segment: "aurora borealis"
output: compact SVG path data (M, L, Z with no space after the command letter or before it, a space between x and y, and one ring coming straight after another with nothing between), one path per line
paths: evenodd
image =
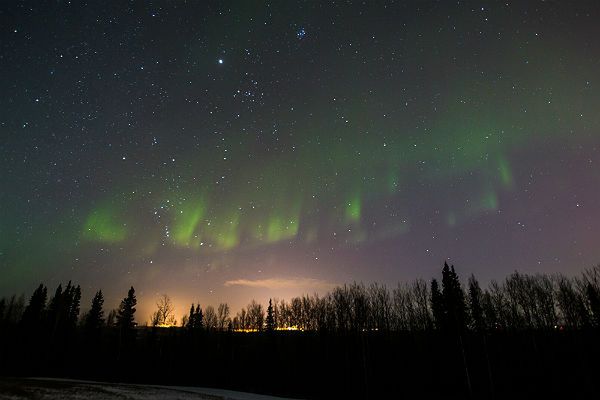
M181 314L191 301L209 305L228 300L234 310L249 300L324 290L335 283L379 281L389 286L418 277L430 278L445 259L451 259L465 276L473 272L485 282L513 271L575 273L600 261L600 179L598 147L600 143L600 10L594 2L306 2L167 2L51 3L5 1L1 6L0 103L0 295L27 292L42 281L52 286L71 279L83 285L84 301L99 287L107 294L107 305L116 304L130 285L136 286L144 318L159 293L169 293Z

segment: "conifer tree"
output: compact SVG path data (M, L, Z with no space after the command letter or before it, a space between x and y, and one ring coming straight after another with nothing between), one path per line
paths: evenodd
M442 272L442 294L444 301L445 316L448 324L454 329L464 329L466 322L466 306L463 292L457 275L454 269L454 266L450 267L449 267L446 261Z
M55 291L54 296L50 300L48 305L47 316L48 323L51 328L54 329L56 328L59 322L60 314L62 310L63 298L62 284L59 284Z
M201 310L200 304L197 304L194 317L194 328L197 329L201 329L203 328L204 320L202 309Z
M474 275L471 275L468 282L469 288L469 308L470 312L471 326L474 330L479 331L483 330L485 326L483 315L482 302L482 291L477 280Z
M72 289L71 297L69 302L69 306L67 316L68 316L67 320L69 328L74 328L77 324L78 319L80 311L81 289L79 285Z
M188 320L187 318L187 328L191 330L192 329L194 329L194 325L195 311L194 303L192 303L190 308Z
M70 280L67 285L57 301L58 306L54 323L54 331L64 331L66 328L71 327L71 307L73 302L74 296L74 287Z
M131 331L136 325L135 320L135 316L137 300L136 301L135 292L133 285L129 290L127 296L121 302L116 314L117 325L120 329L122 333L126 333Z
M27 327L37 327L41 324L44 311L46 306L47 294L47 289L42 283L35 290L30 299L28 304L23 313L22 320L22 324Z
M267 332L273 332L275 328L275 323L273 313L272 299L269 299L269 305L267 309L266 324L266 328Z
M86 317L85 324L86 329L88 332L92 332L96 331L101 328L104 324L104 315L103 306L104 300L103 295L101 290L99 290L92 299L91 308L89 312Z
M186 326L191 330L195 330L203 328L203 318L204 318L202 310L199 303L195 307L193 303L190 308L188 321Z
M438 283L436 279L433 279L431 283L431 305L434 322L436 329L445 329L446 325L445 317L444 302L442 295L440 291Z

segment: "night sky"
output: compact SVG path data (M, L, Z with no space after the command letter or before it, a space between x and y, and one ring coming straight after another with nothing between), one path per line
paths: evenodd
M0 296L30 291L42 281L52 288L71 279L83 287L84 307L97 288L105 291L107 307L115 307L131 285L137 289L140 321L147 320L158 294L169 293L180 317L194 301L205 305L228 301L234 312L249 301L326 291L333 285L353 281L380 282L390 286L419 277L431 279L449 258L463 278L474 272L484 284L514 271L574 274L600 261L600 15L597 1L509 2L416 1L378 2L270 2L163 1L21 2L6 0L0 6Z

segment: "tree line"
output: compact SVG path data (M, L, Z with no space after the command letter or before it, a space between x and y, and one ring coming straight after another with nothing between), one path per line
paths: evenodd
M402 331L419 331L438 330L451 332L478 331L573 329L600 329L600 266L585 270L580 276L571 277L541 274L531 275L514 272L501 282L493 281L483 289L473 274L463 286L454 267L445 263L441 272L441 280L433 279L429 282L422 279L398 285L391 289L377 283L368 284L354 283L336 287L325 295L303 295L287 300L270 299L267 307L254 300L231 317L229 304L221 303L216 309L210 305L203 308L198 304L191 304L189 312L182 320L180 326L191 331L260 331L293 330L325 332ZM40 283L25 306L24 297L14 296L0 299L0 325L19 325L25 328L43 328L54 336L80 328L91 336L98 335L103 328L116 328L124 339L134 335L136 306L135 288L131 287L116 310L111 310L105 318L103 293L100 289L94 296L88 312L80 315L81 288L69 282L64 289L60 284L49 299L47 287ZM169 297L163 294L157 303L157 307L151 318L151 326L175 326L174 308Z
M600 355L600 266L586 270L578 276L512 273L501 281L492 281L483 288L474 276L461 280L453 266L444 264L440 276L428 281L420 279L390 288L380 284L354 283L340 286L323 295L305 295L286 300L271 299L263 304L254 300L233 315L226 302L216 306L191 304L188 313L176 324L173 305L167 294L159 298L149 326L138 328L139 315L135 289L130 287L116 309L105 308L104 293L98 289L88 308L81 305L81 287L70 282L50 292L45 285L39 285L29 297L15 296L0 299L0 376L51 376L93 380L216 387L303 398L380 398L396 392L448 398L509 397L517 393L535 393L535 397L578 394L593 397L600 389L598 359ZM264 380L264 371L269 371L270 380Z

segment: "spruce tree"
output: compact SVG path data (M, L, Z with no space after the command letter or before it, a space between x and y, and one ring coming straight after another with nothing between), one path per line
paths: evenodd
M63 292L61 297L59 301L59 306L57 315L57 319L55 325L55 330L63 331L71 326L71 307L73 302L74 296L74 287L71 281L69 281Z
M470 394L471 392L471 384L470 375L468 367L462 335L466 327L466 305L463 291L458 276L455 271L454 266L449 267L446 261L442 273L442 294L444 301L448 326L450 335L457 335L465 373L466 383Z
M195 306L192 302L191 308L190 306L189 316L187 324L188 329L193 330L201 329L203 324L203 315L202 310L199 303Z
M194 304L192 303L190 308L189 315L187 323L187 328L191 330L194 329L194 325L195 311Z
M203 327L203 313L200 304L197 304L195 313L194 318L194 328L197 329L202 329Z
M51 328L55 330L59 323L59 319L61 311L62 311L63 297L62 285L60 283L55 291L54 296L50 300L48 305L47 316L48 323Z
M95 295L92 301L90 310L86 317L85 324L86 330L91 333L99 330L104 324L104 315L103 306L104 300L103 295L100 289Z
M76 327L80 311L81 289L79 285L73 288L71 295L67 316L68 327L72 328Z
M136 306L137 302L135 295L135 291L133 285L129 290L127 296L121 302L116 314L117 325L120 329L122 333L127 333L133 330L136 324L135 319Z
M42 321L43 314L45 310L47 297L47 289L42 283L35 290L30 299L28 304L23 313L21 321L23 325L29 328L39 327Z
M438 283L436 279L431 280L431 299L430 299L432 311L435 327L438 329L445 329L446 325L445 316L444 303L442 295L440 291Z
M470 312L471 326L474 330L479 331L483 330L485 327L482 305L482 291L477 280L474 275L471 275L468 282L469 286L469 308Z
M275 328L275 323L273 313L272 301L273 300L269 299L269 305L267 309L266 326L267 333L268 332L273 332Z
M457 329L461 330L465 328L466 324L466 306L464 296L460 282L453 266L449 267L446 261L442 272L442 294L444 301L444 305L447 323L451 326L453 330Z

